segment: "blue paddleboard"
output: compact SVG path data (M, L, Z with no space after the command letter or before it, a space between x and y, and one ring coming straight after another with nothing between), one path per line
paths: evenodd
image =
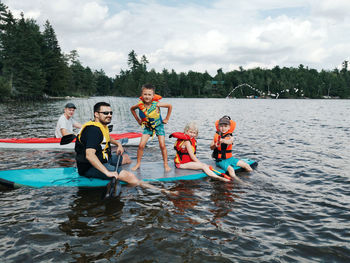
M108 184L109 180L96 179L79 176L75 167L70 167L68 168L28 169L10 170L0 171L0 186L7 188L18 188L24 186L34 187L38 188L43 187L71 187L94 188L104 187ZM170 164L171 170L170 172L165 172L163 166L163 162L154 162L150 163L142 163L140 169L133 172L140 180L147 181L167 181L190 180L195 180L203 178L207 176L206 174L197 170L188 170L175 168L173 162ZM248 163L253 167L257 166L257 162L253 160L243 159L244 161ZM128 165L123 165L123 169L128 170L134 165L132 163ZM235 167L236 172L243 169L240 167ZM215 167L213 162L209 164ZM217 171L223 172L221 169Z

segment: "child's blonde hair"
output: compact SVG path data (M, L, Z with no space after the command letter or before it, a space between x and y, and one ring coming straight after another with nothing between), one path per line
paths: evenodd
M187 123L184 129L184 133L185 133L189 130L193 130L196 131L196 132L198 136L198 127L196 123L197 122L192 121L192 122Z

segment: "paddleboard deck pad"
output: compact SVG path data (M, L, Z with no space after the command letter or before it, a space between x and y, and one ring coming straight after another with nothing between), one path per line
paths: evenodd
M4 139L0 139L0 148L29 149L74 149L75 144L75 140L71 143L64 145L60 145L61 138L6 138ZM114 134L110 134L111 137L117 140L123 139L124 138L128 138L128 145L138 145L140 138L142 134L138 132L128 132L126 133Z
M105 180L92 178L88 178L83 176L79 176L75 167L70 167L68 168L28 169L8 170L0 171L0 187L8 189L13 189L25 186L38 188L45 187L70 187L93 188L99 188L104 187L108 184L110 180ZM198 170L176 169L172 161L170 165L172 171L168 172L164 172L163 162L150 162L146 163L142 163L140 169L132 172L141 180L146 181L164 181L195 180L207 177L206 174ZM253 160L242 159L253 167L257 167L257 162ZM133 164L123 165L123 169L130 171ZM237 172L241 171L242 167L234 167ZM210 163L207 163L214 166L214 162ZM223 171L218 169L218 171L223 172Z

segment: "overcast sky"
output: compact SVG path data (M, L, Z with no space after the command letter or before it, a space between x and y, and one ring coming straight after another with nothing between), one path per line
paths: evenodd
M22 11L26 18L34 18L41 27L48 19L55 30L62 51L67 54L72 50L77 50L82 64L96 70L102 69L112 78L123 69L127 69L127 55L133 49L140 57L145 54L149 61L148 68L160 71L164 68L169 70L174 69L177 73L190 71L207 72L213 76L220 67L225 73L241 66L246 69L255 67L270 68L276 66L297 67L300 63L311 68L331 70L341 66L341 62L350 58L350 0L179 0L156 0L140 1L124 0L2 0L17 18Z

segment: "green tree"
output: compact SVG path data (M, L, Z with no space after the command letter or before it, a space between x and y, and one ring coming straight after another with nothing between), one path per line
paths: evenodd
M44 28L43 36L44 44L43 52L43 56L46 84L44 90L45 93L49 95L64 95L68 94L68 67L65 60L58 43L56 35L49 21L46 21Z
M168 80L169 96L181 96L181 90L180 86L179 77L173 68L172 70L168 77L167 82Z
M42 53L43 39L38 26L34 20L25 20L23 14L21 14L21 18L16 25L16 30L15 34L16 42L14 46L15 55L11 57L13 64L13 77L14 95L23 98L37 98L42 96L45 82L43 67L43 60Z
M11 87L9 81L7 79L0 75L0 92L1 96L0 97L0 101L3 101L7 99L11 96Z
M96 80L96 95L102 95L100 96L106 95L110 95L112 92L113 86L113 82L108 76L107 77L105 73L102 69L99 71L95 71L94 76Z
M9 11L7 6L1 3L0 4L0 76L2 76L2 86L6 80L10 85L10 92L11 94L14 67L14 63L13 58L16 54L15 46L16 40L15 36L16 28L16 22L11 12Z

